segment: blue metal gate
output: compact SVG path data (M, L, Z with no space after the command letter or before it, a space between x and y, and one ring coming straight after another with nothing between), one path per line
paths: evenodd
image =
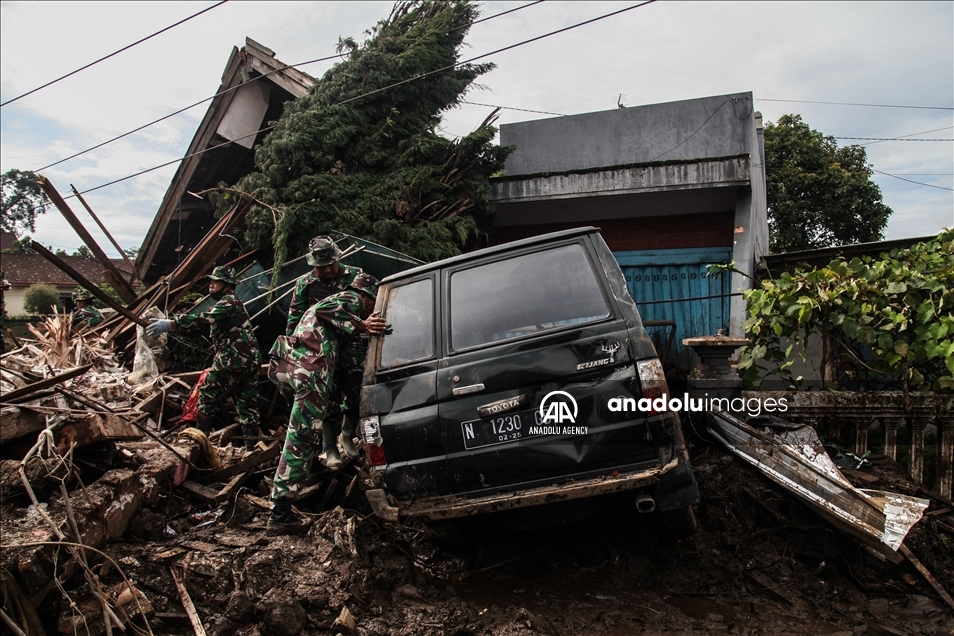
M682 345L683 338L707 335L715 335L720 328L728 333L730 309L731 277L727 273L716 279L707 275L707 265L711 263L727 263L732 261L732 247L718 248L697 248L615 252L614 255L622 268L630 292L637 304L641 316L644 321L669 320L676 322L675 342L664 365L685 372L691 370L699 360L692 351ZM661 356L668 336L668 329L661 327L647 327Z

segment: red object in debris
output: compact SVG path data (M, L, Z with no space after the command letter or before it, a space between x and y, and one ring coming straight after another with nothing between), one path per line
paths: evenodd
M179 422L180 424L189 423L195 423L198 418L197 408L200 388L208 376L209 369L205 369L200 375L183 409L183 415Z

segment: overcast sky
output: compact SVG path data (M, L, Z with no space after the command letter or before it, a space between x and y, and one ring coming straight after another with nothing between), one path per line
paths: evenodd
M811 127L837 137L951 139L954 131L954 2L879 2L658 2L489 57L497 65L465 99L469 101L567 115L617 108L617 101L633 106L751 90L767 122L787 113L800 113ZM391 2L242 2L232 1L45 89L2 107L0 114L0 171L39 168L214 94L233 46L243 46L246 35L274 50L281 61L293 64L333 54L339 36L364 40L364 31L389 14ZM2 2L0 9L0 95L5 102L191 15L214 3ZM954 224L954 143L947 141L886 141L840 140L839 144L865 143L886 203L894 210L885 234L888 239L930 235ZM72 183L82 191L183 156L207 104L92 152L43 171L65 197ZM472 26L464 56L472 57L639 3L548 1ZM172 165L88 194L86 199L123 247L139 247L176 167ZM82 242L53 209L39 218L34 239L72 252ZM445 133L466 135L490 112L487 106L466 105L446 116ZM484 17L524 5L527 1L481 3ZM75 202L72 206L108 254L116 252ZM500 124L552 116L504 109ZM920 107L908 108L797 103L773 99ZM300 68L319 78L332 64L328 61Z

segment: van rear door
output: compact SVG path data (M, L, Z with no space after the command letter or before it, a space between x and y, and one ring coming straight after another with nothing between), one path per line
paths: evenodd
M444 443L437 426L436 376L439 357L438 347L439 325L437 318L438 289L436 271L383 286L378 294L379 306L390 327L384 338L373 341L369 356L374 382L363 385L361 414L377 418L381 440L379 461L385 462L384 480L390 491L398 497L438 492L440 484L448 483Z
M563 475L597 474L604 469L651 467L658 459L642 416L630 412L622 417L607 411L607 398L633 396L638 389L628 343L627 325L604 281L591 242L603 239L594 234L492 256L441 271L443 303L442 330L444 357L437 372L438 410L453 492L484 491L559 479Z

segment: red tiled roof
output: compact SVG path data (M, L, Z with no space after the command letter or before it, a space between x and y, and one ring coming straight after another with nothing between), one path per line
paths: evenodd
M6 254L0 254L0 265L6 278L12 286L26 286L38 283L45 283L53 285L74 285L79 284L58 268L39 254ZM63 260L91 282L97 285L108 283L103 274L103 267L97 260L74 256L60 256ZM123 259L111 259L118 269L126 275L128 280L129 268Z

